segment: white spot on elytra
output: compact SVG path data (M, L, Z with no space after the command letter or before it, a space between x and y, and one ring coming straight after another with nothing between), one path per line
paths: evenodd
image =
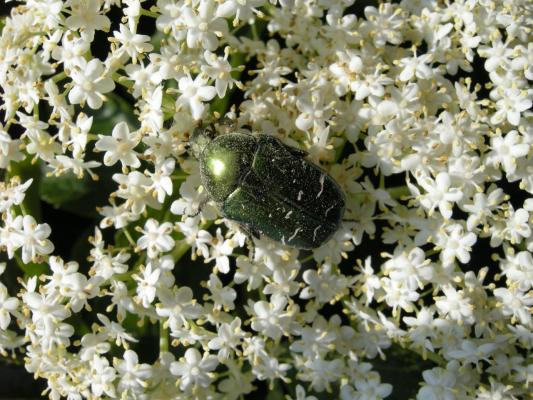
M303 193L304 195L303 191L300 190L298 193L297 201L300 201L302 197Z
M336 206L334 205L330 206L326 211L325 214L327 217L327 214Z
M293 234L293 235L289 237L288 242L289 242L293 239L295 238L299 231L301 231L301 228L297 228Z
M285 219L288 219L293 212L291 209L285 216Z
M319 198L323 192L324 187L325 175L326 174L322 174L319 180L321 187L320 191L319 192L316 197L317 198Z
M316 235L318 231L321 226L320 225L316 227L313 232L313 241L316 240Z

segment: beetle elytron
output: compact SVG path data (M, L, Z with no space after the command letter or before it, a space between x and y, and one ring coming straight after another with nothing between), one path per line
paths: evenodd
M338 184L323 170L305 158L306 153L298 149L285 145L277 138L264 134L254 135L243 133L226 133L216 136L213 128L202 129L198 128L194 131L190 141L193 155L199 160L202 183L210 199L215 202L224 217L237 222L245 231L255 236L262 234L272 239L296 248L309 249L318 247L331 238L341 224L345 208L345 196Z

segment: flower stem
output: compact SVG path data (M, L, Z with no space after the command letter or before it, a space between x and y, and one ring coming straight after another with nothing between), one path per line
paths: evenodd
M136 244L128 230L126 228L122 228L122 230L127 239L131 246L133 246L135 249Z
M63 72L58 73L55 75L51 77L52 81L56 83L66 78L67 76L65 72L66 71L61 71Z
M165 327L165 321L160 321L159 324L159 341L160 355L165 352L169 352L169 332L168 327Z
M159 16L159 14L155 12L151 11L141 8L140 10L140 14L149 17L154 18L158 18Z
M410 194L409 188L405 185L406 186L401 186L386 188L386 189L390 195L393 199L399 199Z

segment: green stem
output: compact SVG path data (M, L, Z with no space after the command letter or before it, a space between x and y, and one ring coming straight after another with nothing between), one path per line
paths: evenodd
M165 325L164 321L160 321L159 324L159 339L160 355L165 352L169 352L169 332L168 327L163 326Z
M114 82L126 88L126 89L130 89L133 87L133 83L130 79L115 72L111 76Z
M61 71L63 72L58 73L55 75L51 77L52 81L56 83L66 78L67 76L65 72L66 71Z
M171 255L175 263L176 261L176 264L190 248L191 246L185 241L181 241L183 242L176 246L172 252Z
M399 199L410 194L409 188L406 186L400 186L396 187L386 188L387 191L393 199Z
M311 260L314 258L314 255L312 254L307 257L301 260L300 261L301 265L302 264Z
M14 258L16 262L18 268L26 274L27 273L27 269L26 266L18 254L15 253L14 256Z
M253 25L251 25L252 36L255 41L259 40L259 35L257 30L257 26L255 22Z
M445 359L437 353L428 351L415 349L414 348L410 348L408 349L420 355L422 358L431 360L435 363L440 366L445 366L447 363Z
M128 230L126 228L122 228L122 230L127 239L131 246L133 246L135 249L136 244Z
M159 14L142 8L140 10L140 14L149 17L154 18L158 18L159 16Z

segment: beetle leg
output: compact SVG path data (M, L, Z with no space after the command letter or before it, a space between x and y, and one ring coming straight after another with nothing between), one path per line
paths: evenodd
M239 224L239 228L243 231L246 236L246 242L248 246L249 250L249 254L248 256L251 262L254 259L255 255L255 244L254 240L255 238L259 238L259 232L256 231L249 226L244 224Z
M249 253L248 257L251 263L253 261L255 257L255 244L252 237L251 236L247 236L246 241L249 249Z
M191 218L193 218L199 215L202 210L203 207L209 202L209 198L208 197L204 197L200 202L196 211L192 214L187 214L186 217Z

